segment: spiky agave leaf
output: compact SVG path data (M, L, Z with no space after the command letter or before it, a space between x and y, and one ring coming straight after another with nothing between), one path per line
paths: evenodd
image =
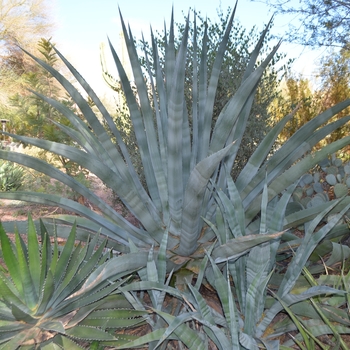
M345 333L349 333L349 327L350 323L347 311L342 307L346 306L346 295L340 291L335 294L330 294L297 302L289 307L289 313L291 312L296 317L305 321L308 320L310 326L312 321L314 321L313 326L308 330L315 336L321 334L332 333L339 343L343 342L338 331ZM342 276L335 276L336 278L331 278L327 281L327 275L321 276L317 279L312 276L310 270L305 267L303 269L303 274L311 286L317 286L326 284L337 289L341 287L345 292L348 289L346 284L333 282L337 279L341 282ZM273 330L268 331L271 334L282 334L289 329L296 328L295 324L292 324L286 320L282 322L278 322L273 325ZM293 293L296 294L300 290L305 290L305 283L299 287L293 289ZM317 304L313 301L317 299ZM286 305L283 306L286 310Z
M331 108L313 119L301 128L294 134L294 138L289 140L266 162L265 167L258 165L253 169L251 163L249 166L249 173L244 168L236 181L236 185L240 190L244 206L247 211L251 211L250 217L253 218L259 210L259 206L260 200L256 200L261 192L265 181L266 171L269 190L269 199L273 198L276 194L281 193L287 187L292 184L310 169L328 156L333 150L336 151L346 146L349 142L350 138L346 137L324 147L319 151L309 154L308 153L316 143L326 136L327 133L322 134L323 129L326 129L328 133L334 131L340 124L335 124L323 126L320 130L317 129L331 117L345 108L350 104L350 100L346 100ZM348 120L348 118L342 118L340 125L344 125ZM302 158L306 153L307 155Z
M140 323L147 312L139 312L129 311L130 320L125 322L125 300L115 299L113 311L103 304L110 302L109 294L116 290L126 280L122 279L144 265L147 258L147 254L125 255L119 265L116 258L106 261L109 253L104 253L105 243L99 244L99 235L95 234L93 238L84 244L76 244L75 226L74 225L64 247L60 248L55 238L52 244L45 227L41 224L41 231L38 236L32 217L28 216L28 223L27 244L22 240L17 231L12 242L0 224L0 232L1 251L5 266L5 271L0 271L0 282L1 286L0 301L0 313L1 317L0 328L1 335L0 348L16 348L23 345L46 343L52 340L56 333L60 333L62 337L67 336L82 340L93 340L116 341L116 337L100 329L101 323L95 326L93 320L103 317L109 328L118 328L118 318L124 323L125 327ZM118 267L112 269L108 264L113 261ZM83 322L88 316L90 321Z
M323 318L313 310L307 302L310 298L328 293L336 296L345 302L344 291L324 285L316 285L309 289L310 285L306 280L301 289L295 287L302 272L309 257L319 242L330 234L336 224L349 207L346 203L328 224L315 231L321 220L337 206L342 202L338 200L332 203L328 203L326 208L310 223L306 227L305 237L301 238L295 255L288 267L287 272L278 282L279 289L276 294L281 302L271 300L267 295L268 285L274 273L280 238L274 241L270 240L250 248L242 255L234 253L240 247L234 243L245 238L249 240L251 235L244 231L245 214L242 201L237 194L237 189L232 182L228 181L230 185L229 197L222 192L218 190L217 200L222 211L218 228L213 227L221 243L214 248L211 259L212 267L206 271L206 278L216 290L220 299L227 319L231 315L237 315L237 311L228 311L228 301L233 289L233 295L237 296L238 315L242 315L242 319L237 318L235 326L242 330L236 337L240 341L234 346L252 349L258 347L260 342L269 348L278 348L278 343L269 340L292 330L298 330L293 322L283 323L274 331L273 318L286 307L291 308L299 316L309 318L309 324L316 323L310 329L313 335L332 333L331 329L319 324L326 317L340 325L333 330L347 333L348 318L344 313L334 312L322 307ZM296 185L291 185L280 198L269 202L267 180L266 178L261 204L260 217L253 222L258 231L261 238L281 229L284 225L285 211L290 197ZM231 287L230 275L226 279L231 288L224 288L224 273L231 272L233 285ZM227 262L223 274L214 263L213 258L219 263ZM204 330L212 337L212 331L208 321ZM202 305L199 310L206 310ZM224 231L224 235L218 231ZM200 316L197 320L201 322Z
M326 225L321 228L316 232L315 231L321 219L337 204L335 203L329 204L327 209L322 212L309 224L304 237L285 273L276 294L283 303L288 306L307 299L316 295L329 294L343 294L344 291L339 290L322 285L313 287L299 294L294 294L292 291L298 278L302 272L307 260L319 241L324 238L336 224L344 213L349 209L350 205L347 206ZM280 302L276 301L267 311L257 327L257 335L260 337L267 329L272 320L283 308ZM305 287L309 286L308 282Z

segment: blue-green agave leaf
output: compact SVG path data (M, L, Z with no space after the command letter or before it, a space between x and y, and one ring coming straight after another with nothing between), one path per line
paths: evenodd
M311 168L327 157L329 155L346 146L350 141L350 136L347 136L328 145L316 152L308 155L303 158L287 170L284 168L280 168L286 171L268 184L269 196L269 201L296 181ZM254 179L241 194L243 200L243 204L246 209L246 218L250 221L255 217L260 210L261 197L259 195L263 187L256 186L255 179ZM248 195L244 198L245 194L250 191Z
M196 248L196 242L198 239L200 233L202 220L200 215L203 210L203 205L204 195L210 178L220 162L229 152L232 146L231 144L220 151L206 158L197 164L191 173L186 189L183 206L182 219L182 231L180 241L179 253L182 255L187 256L192 253Z
M313 297L326 294L332 295L333 294L338 294L342 295L346 292L337 289L326 286L314 286L303 292L299 294L291 294L291 293L284 295L281 299L288 307L292 305L302 301L307 300ZM273 319L278 313L282 311L284 307L283 307L279 301L276 301L266 312L263 318L259 324L257 328L256 337L262 337L267 328L271 323Z
M177 337L190 349L194 350L199 349L204 349L206 348L200 336L195 331L188 327L185 323L193 318L192 317L191 313L183 313L175 317L169 314L158 310L153 310L158 314L166 321L169 325L157 345L158 346L174 332Z
M198 123L198 130L199 146L198 150L199 154L197 160L200 161L210 154L208 151L211 147L211 154L225 146L215 149L214 150L210 144L212 116L217 88L221 70L222 63L224 58L227 45L230 35L237 6L237 1L228 21L226 29L217 51L215 59L210 76L208 86L205 93L204 90L204 83L206 86L206 81L204 81L205 76L204 76L200 86L201 98L205 99L205 103L203 100L203 108L200 103L200 111ZM207 31L205 31L204 36L202 52L201 60L202 64L200 68L200 73L202 73L206 67L205 61L207 60L206 50L207 40Z
M341 212L329 221L326 225L322 227L316 232L314 231L320 222L324 217L337 203L337 201L331 204L327 209L323 211L311 222L310 226L306 232L305 231L305 236L297 250L285 274L284 274L282 282L280 284L277 294L281 297L287 293L290 292L295 283L297 279L300 275L309 257L317 245L337 223L341 219L344 214L350 207L350 205L346 206Z
M260 234L238 237L229 241L225 244L214 249L212 255L216 263L220 263L226 261L232 261L236 260L241 256L245 254L250 251L253 247L263 243L268 242L272 240L280 238L284 232L278 232L276 233L261 235Z

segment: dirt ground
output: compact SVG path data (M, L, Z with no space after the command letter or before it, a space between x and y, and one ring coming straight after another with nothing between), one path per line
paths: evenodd
M15 201L7 200L0 200L0 221L14 221L12 220L20 221L25 221L28 217L28 213L30 213L34 219L55 214L62 214L63 212L62 210L56 207L49 207L35 204L29 205L24 202Z
M0 198L0 221L25 221L28 217L28 213L32 214L33 219L36 219L48 216L66 213L69 213L58 207L33 204L27 202L21 201L6 200ZM89 178L91 190L104 201L125 217L132 223L136 223L136 220L128 213L123 208L121 202L115 199L111 190L105 187L97 178L93 176ZM75 200L98 213L98 208L96 208L85 198L79 197Z

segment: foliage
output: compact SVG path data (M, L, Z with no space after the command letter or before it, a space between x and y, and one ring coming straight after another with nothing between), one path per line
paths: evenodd
M225 349L279 349L280 339L285 343L280 348L287 349L304 339L307 345L314 341L319 345L323 343L315 337L328 334L335 335L337 341L341 341L340 333L349 334L349 316L344 308L348 307L346 293L349 287L349 273L342 279L338 276L320 275L316 281L305 267L315 247L323 240L328 241L340 217L350 206L349 204L323 228L318 230L319 225L324 216L332 209L329 207L317 216L312 222L305 225L305 234L283 272L276 264L280 259L279 240L280 235L276 234L276 239L250 248L249 241L242 241L246 234L238 228L244 228L245 212L237 210L241 204L233 184L228 198L221 190L217 197L221 210L217 216L217 225L214 229L219 242L224 244L218 247L208 246L207 254L198 266L196 276L179 271L173 279L172 274L166 275L166 258L167 232L163 238L158 254L151 249L146 267L138 271L140 280L121 287L120 290L136 310L143 311L151 308L153 315L147 319L152 331L117 348L124 349L149 344L149 348L179 348L175 344L180 342L190 349L206 349L210 348ZM280 198L267 204L267 186L265 188L261 206L262 215L259 230L259 237L265 237L266 233L278 231L283 225L286 207L294 185ZM350 248L345 244L340 246L343 252L334 254L333 265L349 258ZM211 289L215 291L216 297L207 296L208 281ZM295 331L292 340L283 340L283 336ZM284 311L287 311L291 318L285 317ZM269 216L272 211L275 217Z
M283 74L280 63L284 55L276 53L269 63L268 67L261 77L256 91L242 142L246 147L239 148L232 174L235 179L246 163L271 126L271 116L268 108L271 103L279 94L279 84ZM236 20L230 32L216 90L212 121L213 128L220 113L229 100L236 92L240 86L253 49L260 36L255 27L248 31ZM187 50L184 88L184 94L189 112L189 123L192 123L191 109L193 96L193 63L201 54L204 31L206 31L206 43L207 69L208 73L212 70L220 40L224 35L230 16L231 9L229 7L225 13L218 9L218 18L217 22L211 22L210 18L203 18L200 12L192 11L194 19L189 21L189 34L192 38L196 30L196 46L189 40ZM102 50L102 63L105 80L118 94L118 103L117 116L115 120L117 126L127 127L126 136L124 140L130 153L137 147L137 141L132 131L132 125L121 86L120 80L113 78L107 66L104 56L104 50ZM167 41L165 32L157 33L155 38L157 45L160 63L164 64ZM259 52L258 63L270 50L269 43L271 39L268 26L266 36ZM176 23L176 35L174 39L175 51L179 49L185 28L184 24ZM142 49L146 48L150 67L154 68L152 45L143 40L138 44ZM147 64L145 56L141 53L140 58L143 70L147 71ZM121 57L122 63L129 77L126 59ZM133 154L131 158L137 159L137 155ZM289 61L285 66L289 66Z
M350 116L327 122L350 105L350 100L345 100L317 115L296 131L287 141L271 154L276 139L293 114L286 115L267 133L234 181L230 175L240 148L245 146L242 140L259 82L277 50L278 45L258 64L259 53L267 34L265 30L251 55L240 85L213 122L215 99L222 65L233 19L233 12L224 35L218 46L212 70L208 70L207 29L203 33L200 55L192 55L192 100L188 102L185 92L186 83L187 51L190 47L196 53L199 43L195 23L191 45L189 21L185 26L181 43L176 50L173 18L165 44L164 63L159 57L156 40L152 34L152 62L148 58L149 48L145 46L146 79L140 62L131 29L127 30L121 17L125 42L133 70L134 84L130 82L120 59L110 43L110 48L118 70L143 167L145 183L141 182L121 134L112 117L86 82L57 49L53 48L90 98L86 100L73 84L44 60L30 56L60 82L79 109L78 114L63 103L37 92L33 94L49 104L68 119L70 124L54 124L75 141L70 145L52 141L4 133L21 141L70 159L97 176L118 195L139 224L133 225L84 185L69 175L44 161L24 154L0 150L0 158L32 168L68 186L91 202L91 209L62 196L32 192L1 193L0 198L17 199L58 206L81 216L61 215L45 220L48 229L53 222L60 223L55 234L69 238L46 284L41 277L40 256L32 232L27 249L16 232L18 264L11 249L3 249L4 259L12 276L9 289L21 302L20 313L9 308L6 314L31 320L41 294L51 285L55 308L47 311L49 315L73 317L68 323L69 330L45 325L45 331L59 331L59 342L71 334L79 338L81 322L92 328L102 325L94 308L97 296L122 295L152 331L142 337L123 338L121 343L108 330L114 323L103 325L98 333L111 338L100 339L102 345L124 348L146 344L152 349L161 345L165 349L173 339L191 349L206 349L211 341L220 349L255 349L262 345L273 350L279 347L276 337L294 331L298 342L301 336L331 334L338 335L349 331L349 317L342 308L347 307L347 296L339 288L339 283L331 288L328 281L313 281L307 272L322 274L326 268L350 256L350 249L340 242L348 232L348 225L338 224L350 206L350 197L337 199L301 210L286 210L300 177L329 156L350 143L349 135L311 152L315 145L349 121ZM99 230L121 255L101 263L87 278L75 268L76 261L91 266L82 251L89 251L91 260L95 255L89 244L74 246L75 237L88 242L90 234L94 235L93 242L97 242ZM205 285L215 289L222 306L222 315L202 296L199 289ZM18 232L24 232L22 223L2 223L6 229L18 226ZM291 316L275 324L276 316L285 311ZM125 277L135 272L139 279L126 284ZM304 227L303 237L287 229ZM20 293L35 286L39 286L35 293ZM72 226L77 236L72 238L67 231ZM341 287L348 291L348 276ZM74 274L83 279L75 286ZM18 331L11 341L18 342ZM77 315L70 314L79 305ZM167 296L175 297L169 305ZM322 301L314 305L312 298ZM40 284L32 283L35 277Z
M72 139L55 124L59 123L65 126L70 126L69 120L54 108L37 96L28 91L25 93L18 93L10 98L10 100L15 116L12 120L11 125L19 135L23 135L46 139L55 142L60 142L66 144L72 144ZM35 66L30 70L25 72L22 76L25 82L25 86L30 90L34 90L39 93L44 94L50 98L55 98L59 100L70 109L74 110L74 104L72 100L69 96L62 97L62 92L59 86L53 77L45 70L45 69ZM74 175L83 174L82 170L75 164L65 157L41 150L39 156L49 162L64 168L67 173ZM56 67L58 58L50 41L42 38L38 44L38 50L44 62L52 67ZM29 146L25 142L24 146Z
M290 15L299 19L299 23L295 26L289 25L288 36L290 41L294 42L296 41L304 45L308 45L316 47L321 46L331 46L346 47L349 42L348 38L350 13L350 7L348 2L344 1L305 0L301 1L297 4L293 1L269 0L264 1L276 10L279 14Z
M1 295L0 293L1 317L0 330L2 335L0 342L0 349L13 349L31 347L40 345L42 349L51 348L50 343L63 348L80 349L76 341L89 343L96 341L118 345L129 340L126 336L115 337L113 330L120 328L132 327L141 323L148 312L135 312L124 298L116 293L122 284L129 279L130 274L145 263L147 256L139 252L136 257L132 254L123 257L109 258L109 248L106 252L106 241L100 242L98 233L84 244L76 242L76 225L70 232L63 248L55 237L52 241L41 221L38 236L32 218L29 215L27 242L16 231L14 241L10 239L0 224L1 251L4 264L0 272Z
M212 260L213 274L209 270L207 274L210 283L217 289L223 308L228 330L231 337L227 339L232 342L231 348L244 349L257 349L263 346L267 348L278 348L279 341L275 338L296 329L296 324L293 319L287 319L282 317L282 321L275 321L276 315L291 306L295 307L293 313L298 308L298 317L303 320L307 318L311 325L314 321L321 328L320 316L315 313L309 314L308 300L318 295L327 294L338 294L346 304L345 291L332 289L324 285L310 286L309 282L302 278L305 266L312 252L322 239L326 239L341 216L349 207L349 205L327 225L315 232L316 227L331 208L329 207L318 215L314 220L306 225L304 235L284 271L279 271L280 247L277 242L271 242L254 247L247 255L240 257L230 256L232 250L227 249L227 255L229 262L225 262L226 268L222 273ZM262 236L267 232L273 232L283 225L284 211L292 189L290 188L280 199L272 201L263 209L267 202L266 197L262 201L262 214L259 231ZM244 222L244 217L237 214L235 220L223 214L225 221L237 221L241 227ZM223 249L220 247L213 250L213 257L220 257L220 261L224 262L224 256L219 250ZM232 235L238 234L239 230L231 225ZM230 275L232 276L232 286L228 283ZM320 332L326 333L331 333L328 329ZM230 248L230 240L225 244ZM318 305L323 308L322 301ZM232 204L236 201L231 197ZM221 348L226 348L223 342ZM273 211L274 217L269 216ZM341 256L338 255L337 259L341 260ZM344 312L345 319L349 318ZM317 333L313 329L312 334Z
M270 107L270 111L276 120L281 120L290 109L297 108L295 116L286 126L279 137L281 143L288 139L303 125L322 112L330 108L334 105L344 100L348 97L350 92L349 87L350 72L348 62L348 53L346 49L339 52L332 52L320 60L319 66L315 72L317 80L312 81L303 77L296 77L289 73L286 74L286 78L283 82L283 92L278 96ZM350 133L348 124L344 124L341 128L339 128L329 135L316 146L318 148L337 140ZM349 108L345 108L330 120L330 122L344 117L349 114ZM350 157L345 155L349 149L347 146L343 151L343 158Z
M334 153L332 156L321 161L318 166L313 169L313 171L302 176L293 194L293 199L290 204L289 209L293 208L300 210L328 202L332 198L341 198L345 196L348 196L350 187L350 162L343 162L342 159L336 157Z
M295 77L287 74L284 81L282 83L282 92L273 102L269 107L270 112L273 116L273 119L278 120L282 119L290 110L296 109L294 116L286 125L286 126L279 135L279 140L282 144L287 140L300 128L321 112L320 102L318 98L311 88L311 84L309 80L302 77Z
M350 69L348 61L350 56L348 49L343 49L338 52L334 51L331 52L326 56L321 59L317 75L319 82L318 90L317 94L321 97L318 98L322 111L341 101L348 97L350 93L350 88L349 84L350 80ZM350 130L349 125L343 125L345 126L339 129L329 137L327 141L331 142L344 136L349 134ZM348 108L338 114L337 119L349 115L350 109Z
M141 185L146 186L146 182L142 163L136 137L133 126L123 89L120 81L116 80L108 71L106 61L104 45L101 45L101 62L103 73L103 78L110 88L117 93L114 122L120 133L122 139L129 154L136 172L140 178ZM131 86L135 97L137 96L137 92L133 86ZM118 194L113 193L116 202L118 199ZM123 61L124 68L126 64ZM108 125L104 126L108 129Z
M80 227L97 232L101 227L103 235L119 241L118 249L122 252L130 250L130 241L140 247L149 247L153 244L159 245L166 227L169 231L168 248L178 255L187 257L196 256L196 250L203 253L201 246L216 237L211 230L206 230L206 222L215 218L217 205L214 199L217 190L227 188L226 170L232 168L240 147L246 147L241 143L258 83L278 47L278 45L256 69L255 64L267 31L262 36L253 52L241 85L220 113L213 129L212 122L216 90L223 58L233 19L232 15L224 37L219 47L210 78L204 79L207 73L207 62L206 49L207 35L205 30L202 52L198 65L194 62L192 107L188 111L184 93L185 89L186 55L189 27L187 23L181 45L176 53L174 43L174 24L172 20L166 48L164 67L160 66L154 37L153 39L154 69L146 82L138 59L132 33L127 31L123 23L124 36L134 75L137 99L116 53L111 45L112 53L121 78L143 166L147 187L143 187L135 171L123 140L110 115L86 82L55 48L57 53L88 94L109 127L107 132L91 107L71 83L51 66L39 59L33 58L60 82L81 110L86 122L63 104L39 93L34 93L67 117L73 127L56 124L82 148L11 134L15 138L72 160L98 177L117 194L134 217L139 220L140 226L134 226L82 184L59 170L40 160L14 152L0 151L0 157L36 169L69 186L96 206L103 216L88 208L63 197L42 193L26 192L11 194L1 194L1 198L14 198L58 206L84 216L80 218L67 216L59 217L64 223L72 223L77 219ZM280 131L292 115L288 115L268 133L237 178L236 186L242 199L246 218L247 233L254 232L260 209L259 204L266 177L268 189L268 202L280 194L306 172L329 154L335 152L349 143L349 136L335 142L312 154L301 158L305 153L334 130L347 122L348 116L322 127L329 119L349 105L350 101L346 100L321 114L302 127L271 157L267 157ZM325 207L321 206L310 212L300 212L285 221L285 228L311 220ZM194 32L193 44L196 49L197 39ZM150 101L148 85L153 90ZM113 141L114 137L118 143L118 148Z
M24 182L24 178L25 176L24 171L22 167L17 166L11 162L1 161L0 159L0 191L15 191L19 190L22 186Z
M47 33L52 25L48 13L48 4L42 0L30 0L25 2L16 0L2 0L0 4L1 12L0 22L2 23L0 34L0 40L2 45L5 45L6 43L17 44L24 46L30 42L35 43L43 33Z
M29 92L25 93L18 93L11 97L11 105L16 108L17 119L14 126L19 134L26 134L35 137L44 137L45 133L44 129L46 124L48 124L45 116L52 118L56 112L55 112L53 108L34 96ZM34 66L32 69L23 74L25 84L28 89L33 89L46 94L53 98L59 96L59 87L55 83L53 78L42 69ZM38 44L40 55L46 63L54 67L57 61L57 58L52 48L52 45L49 40L41 39Z
M241 141L245 146L239 148L232 171L232 175L235 179L272 126L270 113L268 108L273 100L279 96L279 83L283 75L279 64L284 55L276 52L263 74L257 87L247 122L246 128ZM229 100L236 92L240 86L253 49L260 36L255 27L248 31L237 21L236 21L231 31L222 65L215 98L212 122L213 127L220 113ZM207 68L209 73L212 69L218 47L218 38L222 38L229 19L230 9L229 7L225 15L222 11L218 11L219 21L211 24L210 19L204 19L200 14L196 14L197 18L200 23L196 26L198 42L197 52L198 58L201 54L199 48L202 43L200 38L203 36L205 24L208 26L207 58ZM269 44L271 41L270 30L271 22L267 28L267 32L261 47L257 61L257 65L270 50ZM187 78L185 86L185 92L187 100L191 100L191 79ZM187 75L191 77L191 55L193 55L193 47L189 44L189 62L187 71ZM179 25L179 30L181 34L184 29L184 25ZM290 62L285 65L288 66Z
M13 115L8 99L15 94L24 92L22 74L32 69L34 63L23 52L18 45L31 51L37 53L36 48L38 40L42 37L51 35L54 22L49 13L49 1L45 0L28 0L24 1L16 0L2 0L0 3L0 21L1 25L0 32L0 72L1 76L0 91L0 111L3 119L11 119Z

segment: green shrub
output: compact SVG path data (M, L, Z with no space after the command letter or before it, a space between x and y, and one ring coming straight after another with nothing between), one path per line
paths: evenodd
M24 182L25 178L25 173L22 167L18 166L11 162L0 160L0 192L11 191L15 191L19 190L22 186Z

